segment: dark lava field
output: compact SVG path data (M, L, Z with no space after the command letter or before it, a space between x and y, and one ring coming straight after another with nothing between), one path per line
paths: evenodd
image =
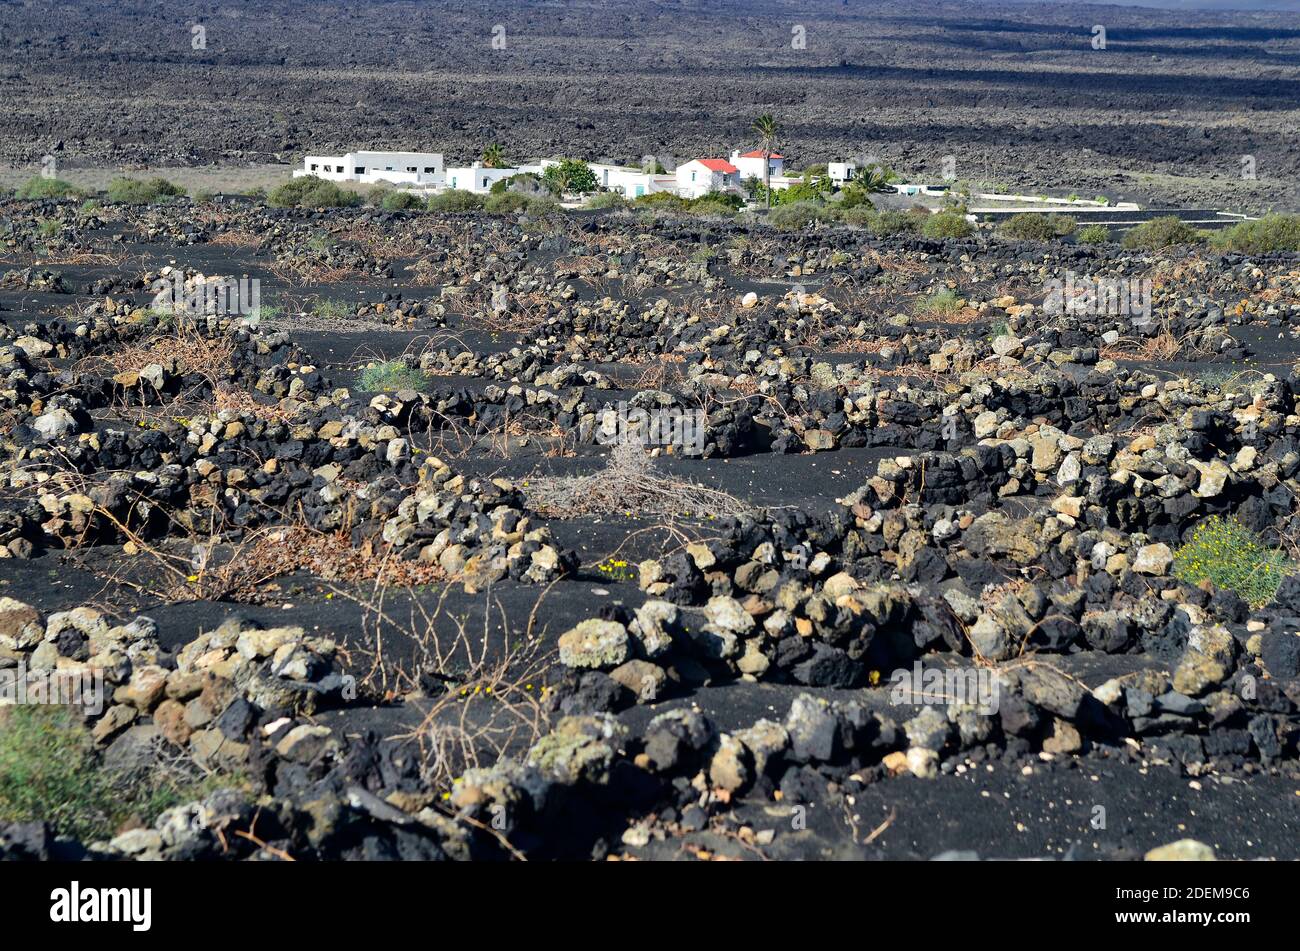
M647 154L685 159L726 153L749 140L753 116L768 111L783 119L782 152L801 165L871 154L911 177L937 179L952 155L958 179L1034 194L1055 189L1170 205L1262 210L1300 205L1295 129L1300 128L1300 17L1295 12L1175 11L1107 5L771 0L707 0L537 3L367 2L158 3L141 0L66 3L26 0L0 5L0 93L7 105L0 131L0 162L29 169L51 154L61 169L299 163L303 153L331 154L366 148L442 151L450 164L467 164L492 140L521 157L564 155L638 163ZM1255 158L1255 178L1241 177L1243 155ZM1093 49L1096 26L1105 27L1105 49Z
M382 193L352 207L303 207L257 195L59 196L0 197L0 858L122 860L1300 859L1300 221L1269 218L1292 250L1185 235L1141 243L1108 233L1029 239L984 224L938 236L926 214L832 220L648 204L593 209L526 201L505 213L385 209ZM127 0L100 4L7 3L0 8L0 156L21 167L55 153L60 168L298 161L305 150L432 147L468 159L494 139L521 154L724 154L763 109L782 117L780 147L801 165L863 150L922 173L951 153L968 179L1295 212L1300 26L1283 14L1191 13L1073 5L670 3L508 5L471 15L453 4L213 3L185 11ZM10 703L18 684L94 683L97 704ZM791 49L787 21L807 25L807 49ZM194 17L208 25L206 51L189 46ZM1258 157L1258 179L1237 177L1242 153ZM1106 51L1088 46L1097 23L1111 23ZM497 60L489 42L496 22L510 39ZM1076 289L1132 287L1122 300Z

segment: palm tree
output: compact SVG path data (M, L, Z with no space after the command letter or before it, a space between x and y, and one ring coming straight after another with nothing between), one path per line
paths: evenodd
M483 149L482 158L482 165L487 168L491 168L495 169L504 167L505 161L503 147L498 143L493 142L489 144Z
M764 159L763 182L767 208L770 210L771 204L770 179L770 158L778 129L775 118L769 113L763 113L754 120L753 129L762 138Z

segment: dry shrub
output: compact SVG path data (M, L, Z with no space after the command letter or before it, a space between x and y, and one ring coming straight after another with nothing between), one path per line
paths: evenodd
M246 390L222 382L217 384L212 402L212 412L228 411L243 415L250 415L263 420L278 422L290 422L296 414L284 409L277 404L270 404L259 401Z
M522 485L530 506L541 515L562 518L590 515L616 514L673 516L705 518L743 515L754 511L751 506L730 494L688 481L655 473L653 461L636 441L621 441L613 448L607 465L597 473L585 476L532 476Z
M206 377L213 387L234 373L233 360L236 345L232 334L206 335L191 323L183 320L171 320L146 338L94 358L106 364L116 373L132 371L137 373L152 363L174 368L181 375L199 373Z
M432 608L420 603L408 590L409 616L405 623L395 623L384 608L387 590L379 585L364 607L363 629L373 645L371 665L361 684L371 692L389 698L403 697L425 706L420 724L396 738L412 743L419 751L425 781L434 788L446 792L467 769L490 766L504 755L518 754L541 738L548 726L543 681L554 660L538 628L538 612L550 589L543 590L522 626L512 623L499 599L486 595L482 630L470 631L467 615L453 615L445 605L453 587L447 585ZM413 648L413 657L406 662L390 661L387 650L395 638ZM495 641L492 629L494 617L501 633Z

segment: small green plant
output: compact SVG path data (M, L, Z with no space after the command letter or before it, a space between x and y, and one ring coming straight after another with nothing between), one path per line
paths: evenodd
M312 236L306 243L306 247L313 252L320 254L324 254L333 248L335 243L333 238L328 234L324 233L320 233Z
M628 207L628 203L623 196L615 192L600 192L589 197L584 203L584 207L592 209L619 209Z
M1246 377L1246 371L1235 370L1218 367L1214 367L1197 372L1192 378L1198 382L1208 391L1228 391L1241 380Z
M612 582L624 582L635 581L638 576L637 570L629 565L627 560L610 558L596 566L603 577Z
M1199 230L1183 222L1175 216L1164 216L1151 219L1127 231L1122 240L1123 248L1134 249L1158 250L1168 247L1198 243L1204 238Z
M38 234L42 237L47 238L55 237L60 233L62 226L58 220L52 219L47 219L39 222L36 229Z
M1018 213L1004 221L999 229L1002 234L1012 239L1045 241L1066 236L1074 232L1077 225L1075 219L1068 216L1036 213Z
M903 212L886 210L876 215L869 225L871 231L881 237L902 234L913 234L918 231L921 223L919 217Z
M19 186L15 193L16 199L33 200L69 197L78 197L84 194L81 189L66 181L60 179L35 176Z
M60 835L76 837L86 842L110 837L130 819L151 824L164 809L198 798L219 787L245 785L243 778L213 774L205 777L194 767L152 767L143 776L103 767L88 729L74 708L49 705L18 705L0 708L0 823L47 820Z
M1173 573L1174 577L1189 584L1198 585L1208 582L1217 588L1232 591L1253 606L1265 605L1276 593L1284 577L1295 571L1297 566L1280 550L1266 546L1253 532L1236 521L1212 515L1193 529L1186 542L1179 547L1174 556Z
M961 212L953 210L937 213L929 216L921 223L921 232L925 237L934 239L951 238L963 238L971 236L974 232L974 227Z
M1076 241L1081 244L1090 245L1099 245L1110 241L1109 229L1099 224L1092 224L1079 229L1076 235Z
M408 190L388 190L380 200L380 207L387 211L408 210L423 210L426 206L426 202L423 197Z
M106 190L106 197L111 202L127 204L150 204L168 201L184 193L183 189L162 178L155 177L148 179L119 178L112 180Z
M504 191L488 195L484 204L484 210L493 214L511 214L527 208L531 200L529 196L516 192Z
M1008 336L1011 332L1008 322L1004 320L998 320L991 325L990 332L988 339L991 341L1003 336Z
M203 189L196 189L191 192L191 198L197 204L209 204L213 202L215 195L211 190Z
M421 371L411 367L400 361L393 360L368 364L360 374L358 382L361 389L367 392L382 392L409 389L419 391L426 390L429 386L429 378Z
M47 706L15 706L6 710L0 723L0 822L46 820L63 834L88 839L110 832L110 817L115 808L113 792L97 768L92 739L71 708Z
M810 201L803 201L789 204L781 204L771 210L767 216L767 221L772 227L782 230L799 230L815 222L832 223L838 219L838 211L833 207L822 203Z
M484 207L485 201L483 197L468 191L459 189L452 189L430 196L427 202L427 209L432 212L453 213L475 211Z
M353 308L345 302L331 299L323 299L315 303L312 308L312 315L333 320L345 319L353 316L354 312Z
M304 176L292 180L274 189L267 198L268 203L275 207L301 207L310 208L355 207L363 202L363 196L357 192L340 188L337 184L312 176Z
M1270 214L1254 221L1244 221L1213 234L1210 239L1212 246L1219 250L1250 254L1284 251L1300 251L1300 215Z
M960 311L964 305L964 301L951 289L943 288L915 305L914 311L917 315L935 317L950 316Z

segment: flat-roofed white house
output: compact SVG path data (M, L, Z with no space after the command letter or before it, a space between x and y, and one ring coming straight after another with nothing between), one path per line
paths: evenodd
M469 166L449 167L445 169L445 188L467 191L477 194L487 194L496 182L521 174L528 173L542 175L543 165L526 165L514 167L494 168L483 166L481 162L476 162Z
M588 164L601 188L624 196L631 199L662 191L675 191L677 187L677 177L672 174L656 174L636 167L594 162Z
M856 163L850 162L829 162L827 166L829 180L837 186L842 186L855 179L858 169Z
M763 164L764 155L762 150L754 150L743 154L736 150L731 153L730 163L737 168L742 179L753 177L760 181L764 179ZM773 153L768 156L769 177L778 177L783 175L784 167L784 160L782 155Z
M739 169L724 158L708 158L689 161L678 166L675 175L678 194L682 197L691 199L700 197L711 192L739 191L741 187L741 177Z
M313 176L332 181L350 181L368 184L385 183L423 187L437 187L442 184L444 175L443 155L439 153L358 151L339 156L327 156L309 155L305 157L303 169L293 171L293 177Z

